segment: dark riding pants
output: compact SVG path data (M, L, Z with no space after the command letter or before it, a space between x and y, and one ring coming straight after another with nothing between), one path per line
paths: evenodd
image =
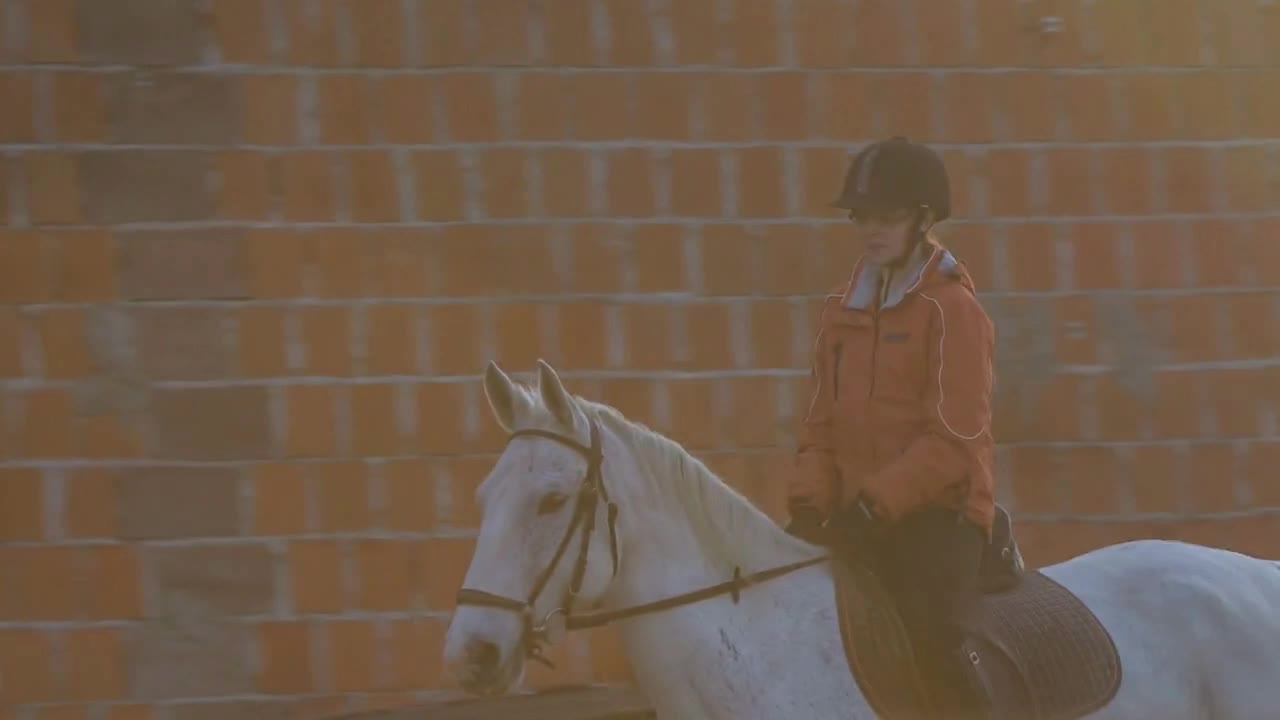
M930 508L916 513L885 529L875 543L874 553L878 574L895 600L919 654L922 669L963 694L965 686L962 647L974 624L974 606L979 594L979 573L987 539L985 533L953 510Z

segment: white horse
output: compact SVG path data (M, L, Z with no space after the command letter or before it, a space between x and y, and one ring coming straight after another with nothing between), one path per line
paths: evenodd
M826 550L791 536L676 443L626 418L615 409L568 394L553 369L539 360L536 389L517 384L491 363L483 383L497 422L513 436L476 494L484 522L444 644L445 663L465 690L478 694L504 693L522 680L526 660L543 642L557 642L566 628L614 621L636 681L661 719L877 718L877 713L846 661L831 562L823 560ZM1280 717L1280 565L1233 552L1177 542L1143 540L1106 547L1040 570L1078 596L1110 633L1124 670L1113 697L1086 718L1258 720ZM711 597L679 597L732 578L736 567L744 574L782 567L779 575L751 583L737 596L722 587ZM574 615L573 607L589 607L595 615ZM676 596L669 606L644 605Z

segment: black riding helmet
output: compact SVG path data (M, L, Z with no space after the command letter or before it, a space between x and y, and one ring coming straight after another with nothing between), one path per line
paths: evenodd
M932 210L935 223L949 218L951 211L951 197L948 173L942 159L933 149L902 136L895 136L869 144L856 155L846 175L842 192L829 206L849 210L854 215L904 211L914 212L914 231L902 260L912 252L925 235L919 226L927 210Z

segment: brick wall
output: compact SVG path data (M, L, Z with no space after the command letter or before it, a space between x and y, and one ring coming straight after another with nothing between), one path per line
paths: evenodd
M205 0L201 2L0 0L0 667L0 717L182 720L279 711L287 717L399 702L447 685L439 669L440 641L478 522L470 494L501 446L477 378L490 357L523 371L540 355L560 367L572 388L613 404L682 441L774 514L803 391L817 300L852 264L847 223L822 204L837 191L849 152L866 139L899 132L939 144L954 175L958 217L945 236L974 272L999 329L999 492L1018 514L1030 561L1043 564L1131 536L1178 537L1280 557L1280 102L1280 7L1266 2L1135 1L669 0ZM612 634L573 638L556 673L534 673L531 683L626 679Z

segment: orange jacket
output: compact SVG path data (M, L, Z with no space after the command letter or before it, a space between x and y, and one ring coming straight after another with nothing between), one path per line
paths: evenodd
M915 266L889 282L883 305L876 301L880 288L880 269L859 259L848 282L825 300L813 353L811 376L812 399L800 431L794 473L788 488L788 504L808 503L825 516L853 501L860 491L890 522L926 505L937 504L961 510L989 533L994 511L992 468L994 445L990 427L995 327L977 299L971 276L949 251L931 241L921 245Z

